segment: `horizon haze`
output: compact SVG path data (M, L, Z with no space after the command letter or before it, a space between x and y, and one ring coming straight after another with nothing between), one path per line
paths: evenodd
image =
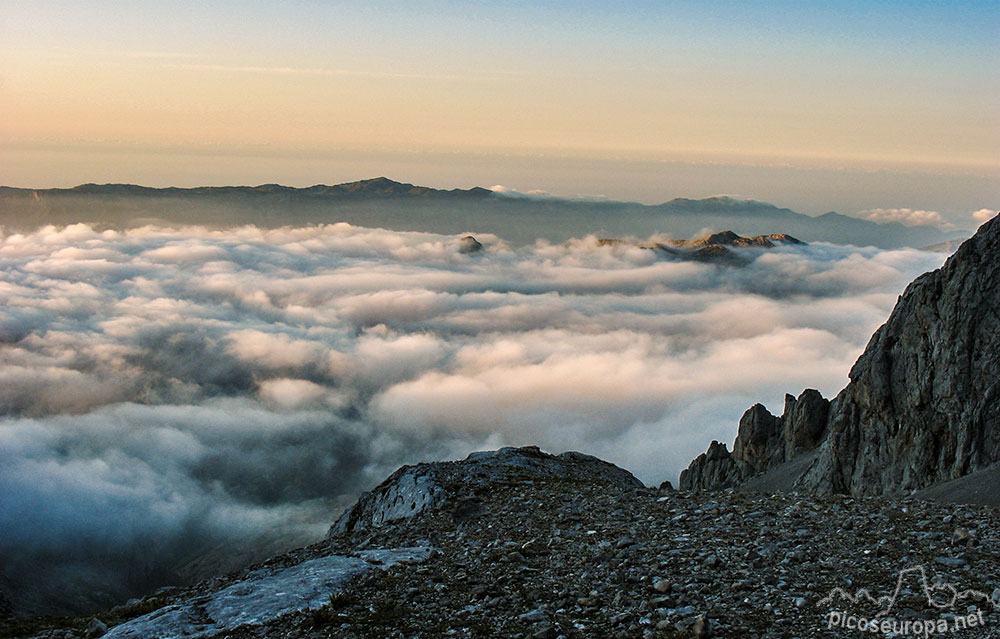
M381 175L440 188L504 185L512 188L652 203L678 197L700 198L725 193L777 203L810 214L880 210L934 211L961 227L975 210L1000 208L1000 129L998 121L1000 11L993 2L890 2L772 3L630 2L612 9L597 3L378 3L248 2L115 3L45 0L32 3L4 3L0 34L0 106L0 184L34 188L66 187L88 182L180 186L280 183L301 187Z

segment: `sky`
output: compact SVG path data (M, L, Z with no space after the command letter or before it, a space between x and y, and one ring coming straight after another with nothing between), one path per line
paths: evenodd
M493 186L652 202L725 193L766 200L808 213L886 209L933 210L955 224L1000 200L1000 73L1000 10L996 2L624 2L406 2L114 2L2 1L0 14L0 184L40 188L92 182L133 182L156 186L279 182L297 187L380 176L440 187Z

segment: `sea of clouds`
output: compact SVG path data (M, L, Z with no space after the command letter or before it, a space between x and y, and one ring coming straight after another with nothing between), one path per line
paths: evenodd
M850 367L909 280L940 265L945 256L913 250L888 251L818 244L746 252L754 260L742 268L665 260L653 251L623 245L599 247L596 237L511 249L499 238L481 234L484 251L463 255L459 237L334 225L276 230L145 227L120 233L78 225L0 236L0 556L7 585L28 590L80 578L107 583L108 597L139 590L210 548L235 549L278 530L285 544L319 538L343 507L403 463L461 457L476 449L534 444L550 451L579 450L619 463L650 484L671 479L713 439L732 442L741 412L758 400L780 412L784 393L814 387L830 397L846 384Z

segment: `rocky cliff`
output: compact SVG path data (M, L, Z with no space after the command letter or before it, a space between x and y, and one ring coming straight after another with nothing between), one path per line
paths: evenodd
M888 495L908 493L970 474L1000 461L1000 407L997 402L1000 385L1000 220L985 223L940 269L921 276L907 287L885 324L874 335L850 372L850 384L829 403L810 390L795 400L787 396L784 414L777 419L758 403L744 414L732 453L716 441L681 474L682 489L712 489L733 486L811 451L814 458L795 479L794 487L819 494Z
M797 398L786 393L784 410L780 417L773 416L762 404L756 404L745 412L739 423L738 435L731 454L724 443L713 441L708 450L693 461L687 470L681 472L680 487L685 490L718 489L736 486L749 478L813 450L821 440L826 430L830 402L813 389L807 389Z

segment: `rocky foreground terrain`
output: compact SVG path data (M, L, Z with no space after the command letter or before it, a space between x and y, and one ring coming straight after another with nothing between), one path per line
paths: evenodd
M186 589L169 590L100 615L100 624L85 618L62 621L70 627L28 632L23 637L95 637L107 623L110 638L393 637L828 637L854 634L841 627L830 628L831 612L871 619L885 607L838 597L824 601L837 587L853 596L862 587L876 597L892 595L899 580L902 588L884 619L956 624L972 615L977 623L952 636L991 637L1000 632L1000 586L1000 515L995 508L906 499L823 497L730 490L711 493L689 493L644 487L627 472L578 453L555 457L529 447L476 455L465 461L404 467L338 521L327 540L271 560L264 565ZM921 567L928 580L979 593L951 602L951 591L941 584L932 593L941 610L928 603L918 572L899 573ZM310 578L310 565L324 570Z

